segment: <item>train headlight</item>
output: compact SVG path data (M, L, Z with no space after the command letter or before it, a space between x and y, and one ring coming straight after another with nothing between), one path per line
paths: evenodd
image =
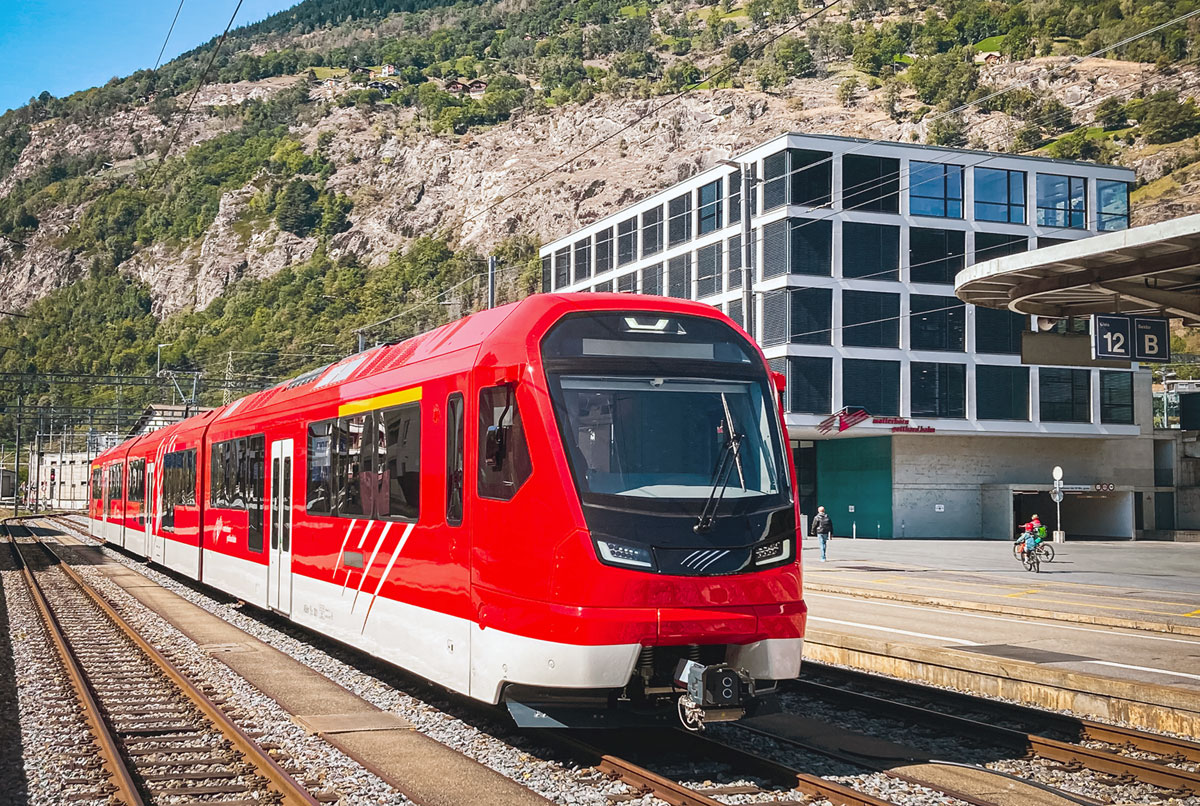
M781 563L790 559L791 555L791 539L785 539L777 542L758 546L753 551L753 562L755 566L762 566Z
M610 539L596 537L595 542L598 555L604 564L650 569L655 569L653 553L649 547L610 540Z

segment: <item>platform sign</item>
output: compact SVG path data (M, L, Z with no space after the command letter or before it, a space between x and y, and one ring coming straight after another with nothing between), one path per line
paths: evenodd
M1154 317L1133 317L1133 358L1140 362L1152 362L1165 363L1170 361L1170 343L1169 324L1167 319Z
M1092 317L1093 359L1131 360L1133 356L1133 345L1131 341L1132 322L1130 317L1118 315L1096 315Z

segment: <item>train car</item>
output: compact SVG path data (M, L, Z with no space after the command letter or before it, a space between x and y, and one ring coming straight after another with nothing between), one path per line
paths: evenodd
M143 556L476 699L506 704L521 724L555 725L605 715L678 713L690 727L741 716L766 702L775 682L798 674L806 616L801 584L797 505L777 383L755 343L721 313L703 304L655 297L547 294L479 313L406 341L370 349L97 457L95 470L144 459L149 507Z

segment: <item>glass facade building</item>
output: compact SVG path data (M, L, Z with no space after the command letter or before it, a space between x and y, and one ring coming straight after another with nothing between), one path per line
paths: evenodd
M742 325L743 203L751 204L757 339L775 368L787 374L786 419L798 451L813 442L818 462L822 453L821 421L846 407L864 407L874 418L899 418L905 427L928 427L916 438L939 439L944 435L1135 435L1133 371L1022 365L1021 339L1036 326L1030 317L966 305L953 296L954 275L973 264L1129 226L1129 191L1135 175L1129 169L1076 162L819 135L786 134L732 158L742 164L753 163L758 180L751 199L742 199L740 175L723 166L714 167L542 247L544 292L617 290L694 299L711 304ZM896 422L855 425L854 435L895 435Z

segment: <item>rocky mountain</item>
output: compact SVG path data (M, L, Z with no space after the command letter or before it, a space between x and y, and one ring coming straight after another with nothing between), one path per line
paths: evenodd
M1195 18L1095 58L1080 58L1171 19L1186 3L1045 3L1032 18L1026 0L961 0L931 4L885 0L846 0L827 9L797 7L796 0L589 0L514 0L450 5L429 0L307 0L289 11L234 33L204 75L215 41L166 65L60 100L45 95L0 118L0 282L6 307L24 307L53 292L112 271L145 284L156 319L203 310L241 284L310 265L383 268L423 236L478 256L502 246L519 257L507 278L512 295L527 291L535 274L524 269L533 245L599 217L781 132L816 132L1110 161L1136 168L1135 223L1193 213L1200 205L1200 113L1190 98L1200 94ZM423 279L407 292L413 300L435 288Z

